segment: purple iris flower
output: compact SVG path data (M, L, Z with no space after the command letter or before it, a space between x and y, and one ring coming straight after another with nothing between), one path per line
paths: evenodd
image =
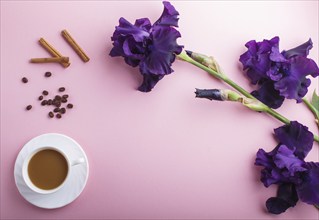
M248 48L248 51L241 55L239 60L243 64L244 70L247 70L247 75L250 79L253 84L257 84L260 80L268 78L266 74L267 72L271 67L272 62L270 58L271 53L273 49L274 48L278 48L279 42L279 37L275 37L270 40L264 40L261 42L257 42L254 40L248 42L244 45Z
M164 11L158 20L152 25L148 18L137 19L133 25L124 18L120 18L118 27L117 25L111 39L113 42L113 47L109 55L113 57L122 56L127 64L134 67L139 66L140 73L143 75L143 81L138 89L143 92L150 92L153 88L164 76L173 72L171 66L174 61L177 54L181 53L183 46L178 45L176 41L182 35L173 27L178 27L178 16L179 14L169 2L164 2Z
M313 140L313 134L309 131L307 127L293 120L289 125L285 125L276 129L275 130L275 137L281 142L272 151L267 153L262 149L258 150L256 158L255 165L262 166L261 175L261 180L266 187L275 184L279 185L276 197L272 197L267 200L266 205L269 212L275 214L279 214L286 211L290 207L294 207L299 199L303 202L314 205L319 205L319 163L309 162L303 161L312 148Z
M241 55L239 60L243 65L244 70L248 73L246 74L253 84L259 84L258 89L252 92L255 97L267 105L272 108L279 108L282 104L285 98L294 99L299 103L308 91L308 88L311 82L307 76L317 77L319 74L319 69L316 63L311 59L307 58L310 50L313 46L311 39L299 46L289 50L280 52L279 49L279 37L275 37L270 40L263 40L262 42L250 41L244 45L249 49Z

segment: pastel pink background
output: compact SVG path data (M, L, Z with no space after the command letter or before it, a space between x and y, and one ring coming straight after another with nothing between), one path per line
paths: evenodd
M279 216L267 214L264 205L267 198L274 196L276 187L265 188L259 180L259 168L253 166L256 152L260 147L270 151L276 144L272 135L273 129L283 124L268 116L252 112L235 103L219 103L194 98L194 88L229 88L228 86L212 78L204 72L179 60L173 64L174 73L165 77L151 93L142 93L136 90L141 81L138 70L125 65L121 58L109 58L108 53L112 47L110 38L121 15L133 23L136 18L148 17L154 22L162 12L162 2L155 1L1 1L1 199L1 219L139 219L143 218L216 219L319 219L318 211L313 207L299 202L296 207ZM277 35L281 37L280 49L289 49L306 41L310 36L315 44L309 56L318 62L318 1L225 1L173 1L174 5L180 13L180 31L183 37L178 41L188 49L214 55L228 75L248 89L253 90L241 70L238 58L245 50L244 45L248 40L270 38ZM87 153L90 164L90 174L86 188L76 201L65 207L54 210L44 210L30 204L21 197L14 183L13 169L16 157L24 144L33 137L47 132L56 132L66 134L79 142ZM45 116L48 111L37 102L36 98L43 89L54 91L61 86L65 86L75 107L62 120L51 120ZM31 64L27 61L32 57L48 57L48 53L36 42L43 36L62 53L70 57L71 65L67 70L56 64ZM303 104L296 105L294 101L286 101L279 111L291 119L307 124L312 131L317 132L312 115ZM62 29L67 29L90 56L91 60L84 64L59 34ZM315 144L307 160L318 161L319 145ZM28 84L20 83L23 75L30 79ZM48 70L54 75L49 79L42 76ZM308 97L319 82L314 79ZM24 109L29 103L35 107L28 113Z

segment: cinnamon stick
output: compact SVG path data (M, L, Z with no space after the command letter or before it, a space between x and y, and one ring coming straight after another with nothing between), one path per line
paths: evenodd
M39 42L52 56L57 57L63 57L54 47L47 42L44 38L40 38ZM61 65L65 66L63 67L67 67L71 64L68 62L61 62Z
M88 62L90 59L87 55L83 50L76 42L68 32L67 30L63 30L61 33L64 38L75 51L84 62Z
M55 62L62 63L60 62L64 63L68 63L69 61L69 57L52 57L48 58L31 58L30 62L33 63L48 63Z

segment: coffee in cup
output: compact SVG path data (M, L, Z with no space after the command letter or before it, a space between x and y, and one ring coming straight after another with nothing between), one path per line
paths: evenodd
M22 173L26 184L34 191L40 193L45 194L54 192L61 188L64 184L69 175L71 167L84 162L84 158L80 158L76 160L71 162L67 155L63 152L57 148L53 147L41 147L31 154L25 161L23 165L23 169Z

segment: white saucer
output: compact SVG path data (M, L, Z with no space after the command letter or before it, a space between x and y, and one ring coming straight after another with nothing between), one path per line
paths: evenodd
M61 134L49 133L38 136L34 138L24 145L19 154L16 160L14 170L14 175L16 184L18 189L20 193L27 201L36 206L43 208L50 209L59 208L64 206L70 203L76 199L80 194L83 190L86 184L88 178L89 172L89 166L86 154L81 147L76 141L69 137ZM22 167L24 160L27 156L31 152L38 148L44 146L54 146L62 150L69 155L71 160L76 159L81 157L85 159L85 162L73 167L70 171L69 177L66 181L62 188L55 192L50 194L40 194L33 191L26 185L23 179L22 174Z

